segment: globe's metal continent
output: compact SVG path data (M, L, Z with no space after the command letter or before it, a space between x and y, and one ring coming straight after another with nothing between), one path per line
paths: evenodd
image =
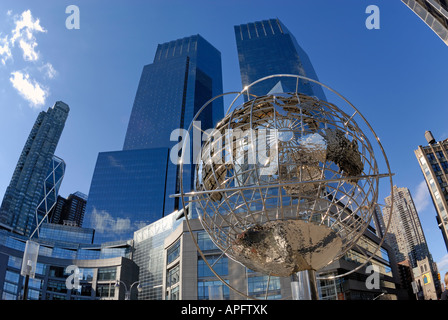
M268 222L260 226L258 225L251 227L239 235L232 246L235 258L244 265L251 269L275 276L288 276L296 272L303 270L317 270L323 267L340 252L342 245L342 239L331 229L324 225L320 225L313 223L309 223L302 220L278 220Z
M217 139L215 135L210 134L203 144L201 158L196 168L195 193L192 200L204 228L216 245L230 257L253 270L274 275L285 276L301 270L318 270L340 256L354 245L369 223L377 200L378 170L372 148L368 140L351 116L347 115L335 105L303 94L286 93L255 98L234 109L214 129L224 139ZM269 144L268 149L258 148L263 141ZM217 155L223 158L217 162Z

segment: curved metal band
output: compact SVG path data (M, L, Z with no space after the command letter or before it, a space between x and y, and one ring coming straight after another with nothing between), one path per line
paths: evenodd
M298 95L298 84L300 79L312 82L321 86L327 89L335 94L343 100L355 111L349 121L357 114L360 116L375 138L380 148L387 167L387 174L382 174L381 177L389 177L391 192L391 204L390 209L391 213L382 238L376 249L366 261L354 269L342 274L325 277L317 277L318 280L331 280L346 276L366 266L371 261L383 244L391 223L391 219L393 210L394 198L392 174L389 162L384 149L378 137L370 124L354 105L343 96L333 89L326 85L316 80L299 75L287 74L277 74L262 78L245 87L242 92L230 92L218 95L205 103L196 114L190 124L187 132L191 131L193 124L205 108L216 99L232 94L237 95L226 110L226 116L240 96L245 93L250 97L249 90L253 85L271 78L284 77L292 77L297 79L296 92ZM207 260L205 256L199 247L195 238L189 221L188 214L185 214L185 219L194 243L198 251L206 264L217 278L233 291L249 299L255 299L239 291L227 283L221 276L217 274ZM182 159L180 163L179 177L180 181L180 195L171 195L171 197L180 197L184 211L187 212L185 197L194 196L196 192L191 192L185 193L183 186L183 154L188 140L184 140L182 148ZM354 241L355 245L367 228L367 224ZM342 253L345 254L353 246ZM334 260L331 260L327 265L331 264ZM378 191L376 191L376 200L378 195ZM255 187L260 189L260 186Z

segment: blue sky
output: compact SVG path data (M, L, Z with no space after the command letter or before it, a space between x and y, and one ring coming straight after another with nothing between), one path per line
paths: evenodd
M222 53L224 92L240 90L241 86L233 25L278 17L295 36L312 61L320 80L348 98L368 120L381 140L391 164L395 186L409 188L417 206L429 248L442 273L448 271L448 256L435 219L435 212L414 153L418 145L425 145L424 131L431 129L437 140L448 138L447 86L448 82L447 46L411 11L400 0L313 0L225 0L183 0L79 1L51 0L45 1L1 0L0 8L0 196L5 191L23 146L38 113L60 100L69 104L71 111L56 152L68 165L60 193L65 196L76 191L88 193L98 152L121 150L137 86L143 66L152 62L157 44L199 33ZM377 5L380 10L380 29L368 30L364 24L368 16L365 11L368 5ZM80 29L67 29L65 9L73 3L80 9ZM380 202L386 196L390 190L380 190Z

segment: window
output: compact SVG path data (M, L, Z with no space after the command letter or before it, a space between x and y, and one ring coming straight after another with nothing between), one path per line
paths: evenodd
M437 164L433 164L431 165L434 171L436 172L441 171L440 166L436 163Z
M49 280L48 279L47 287L47 291L49 292L64 293L64 294L67 293L67 287L65 281Z
M179 286L175 286L175 287L168 290L167 291L166 300L179 300Z
M108 284L98 284L96 290L96 296L101 298L105 298L114 297L115 295L115 285L110 283Z
M49 275L50 277L63 278L65 277L65 272L64 267L50 266L50 270Z
M167 250L167 264L168 264L172 263L175 259L179 257L180 253L180 241L179 239L176 243Z
M441 162L442 169L446 172L447 172L448 166L448 162L446 161L442 161L444 162Z
M169 287L170 287L179 282L180 278L180 266L178 263L177 265L169 270L168 269L167 276L167 282L166 286Z
M92 281L93 279L94 274L95 270L91 268L80 268L79 272L80 274L80 280L87 281Z
M105 268L102 268L98 269L98 281L116 280L116 267L109 267Z
M10 255L8 262L8 266L11 267L19 269L21 269L22 261L22 259L17 257L11 256Z
M207 258L207 262L211 265L213 265L213 269L217 274L221 276L228 275L228 260L227 256L215 255L205 257ZM202 257L198 257L198 277L211 277L215 276L204 260L203 261Z
M209 236L205 231L202 231L197 233L197 241L198 245L201 250L201 251L212 250L216 250L218 249L212 241Z
M271 279L267 276L255 276L248 278L248 290L249 296L262 297L266 294L266 290L268 285L268 280L269 278L268 299L281 299L280 279L279 277L271 276Z
M75 295L77 295L89 297L92 295L92 290L93 292L92 285L90 284L82 284L79 289L75 292Z
M198 300L226 300L230 299L230 291L228 286L218 280L212 281L198 281Z
M5 276L5 281L12 282L17 284L19 281L19 274L15 272L10 272L12 271L7 270Z
M177 265L167 271L166 288L167 288L166 295L166 300L179 300L179 284L178 284L180 280L180 266L178 263Z

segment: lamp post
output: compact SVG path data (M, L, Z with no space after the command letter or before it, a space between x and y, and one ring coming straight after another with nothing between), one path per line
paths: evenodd
M130 300L130 297L131 291L134 285L137 285L137 289L139 293L140 292L142 291L142 288L138 281L135 282L131 284L129 291L127 285L122 281L117 279L115 285L115 287L119 287L121 283L122 284L123 284L125 288L125 300Z
M25 277L24 289L23 300L28 300L28 289L29 279L35 277L36 268L39 249L40 245L36 242L29 240L26 243L24 254L22 261L21 275Z

